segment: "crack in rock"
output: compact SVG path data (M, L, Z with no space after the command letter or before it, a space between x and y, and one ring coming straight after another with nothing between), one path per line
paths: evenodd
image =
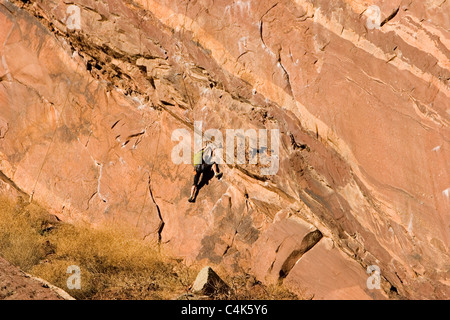
M157 210L158 216L158 217L160 220L160 222L156 232L157 232L158 238L158 245L162 244L161 243L162 238L162 234L165 224L161 213L160 208L155 199L151 188L151 178L149 175L148 183L148 187L150 196Z
M299 248L292 251L283 264L279 273L279 281L287 277L289 273L303 255L313 248L318 242L322 239L323 235L318 229L309 233L303 238Z

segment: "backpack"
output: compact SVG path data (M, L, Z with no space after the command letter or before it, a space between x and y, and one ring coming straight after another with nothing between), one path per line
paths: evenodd
M212 161L213 151L211 147L209 146L205 148L194 154L193 160L193 164L194 166L199 165L204 163L206 164L210 164Z
M203 154L204 150L200 150L200 151L194 154L193 159L193 164L194 166L199 165L203 163Z

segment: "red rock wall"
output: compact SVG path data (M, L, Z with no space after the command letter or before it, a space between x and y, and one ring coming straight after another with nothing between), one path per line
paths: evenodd
M54 0L23 5L20 1L0 1L0 168L6 188L19 188L68 221L83 220L95 223L112 220L138 228L146 239L153 239L188 261L203 260L256 275L262 281L276 281L285 263L296 260L283 282L298 293L320 299L349 298L449 298L449 149L449 4L441 1L389 1L263 1L74 1L81 9L82 29L74 32L65 27L67 4ZM192 181L191 165L175 165L171 160L172 132L180 127L192 130L193 121L202 119L204 128L277 128L281 131L280 169L275 177L260 177L259 167L248 165L222 166L226 178L203 187L194 206L187 202ZM379 265L382 277L382 290L371 290L366 287L366 266ZM371 5L380 6L382 27L369 29L365 10ZM313 231L319 229L323 237L305 246Z

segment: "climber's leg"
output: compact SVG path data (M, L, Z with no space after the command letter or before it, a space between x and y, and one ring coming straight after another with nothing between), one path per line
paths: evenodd
M187 200L190 202L195 202L195 195L197 190L197 186L195 185L193 185L191 189L191 194L189 199Z
M197 187L200 179L201 173L202 175L201 165L197 165L194 169L194 182L191 189L191 194L189 199L187 200L190 202L195 202L196 192L197 194Z
M223 175L222 171L221 173L219 167L217 163L214 163L212 166L214 173L216 178L220 180Z

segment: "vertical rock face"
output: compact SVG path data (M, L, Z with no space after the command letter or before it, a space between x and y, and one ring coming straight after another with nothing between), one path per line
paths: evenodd
M73 1L81 15L79 30L66 28L72 13L65 1L0 1L0 190L26 195L42 203L63 220L97 223L113 220L139 229L144 238L156 241L184 259L220 263L230 270L250 272L263 281L282 281L292 290L317 299L449 298L450 292L450 204L449 153L450 5L447 1L310 1L302 0L280 1L258 0L237 1L199 0ZM181 128L193 133L194 121L202 121L203 129L253 129L280 129L279 169L276 175L261 176L261 166L246 163L222 165L225 176L201 188L196 204L187 203L192 182L192 165L172 162L173 132ZM366 267L376 265L381 271L381 289L368 289Z

